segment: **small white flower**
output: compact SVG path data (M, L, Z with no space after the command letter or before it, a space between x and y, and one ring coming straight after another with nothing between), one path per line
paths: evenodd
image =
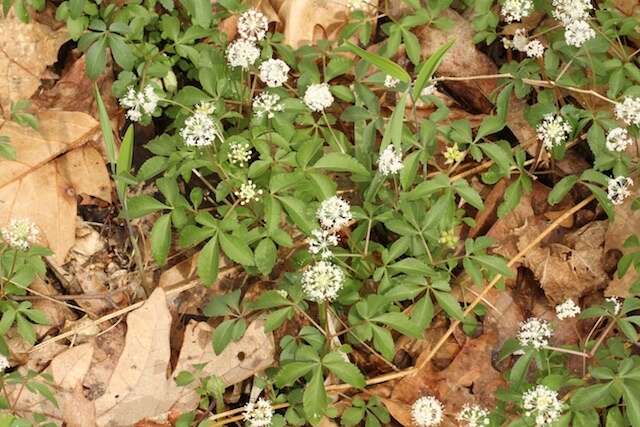
M501 13L505 20L505 21L509 23L517 21L521 21L521 19L527 17L532 11L534 6L532 0L505 0L503 4L502 3Z
M419 398L414 402L411 409L411 413L414 423L421 427L438 426L443 420L444 409L442 404L439 400L432 396L427 395Z
M618 177L609 179L607 189L607 196L609 200L615 205L619 205L623 203L625 199L631 195L630 187L633 186L633 181L630 177L619 176Z
M255 183L248 179L247 182L241 185L239 190L234 193L240 200L240 205L245 205L253 201L258 201L263 193L263 189L258 189Z
M158 104L159 98L151 85L147 85L142 91L136 91L132 85L128 87L126 95L119 101L122 106L128 110L126 114L130 121L137 122L146 114L152 114L155 110Z
M386 177L387 176L397 174L403 167L402 158L401 153L397 153L393 144L389 144L383 151L380 155L378 161L378 168L381 174Z
M622 103L617 103L615 107L615 111L616 117L620 120L624 121L628 125L633 125L640 126L640 97L629 97L629 96L624 99Z
M244 408L244 421L248 423L252 427L263 427L270 426L271 424L274 411L271 402L260 397L257 402L253 403L253 402L248 403Z
M260 64L260 80L270 87L279 87L283 85L283 83L287 81L290 68L285 62L280 59L269 59Z
M531 346L537 349L547 346L552 335L552 329L547 321L539 318L532 317L521 323L517 338L522 346Z
M320 222L321 226L325 229L330 230L334 230L340 228L348 223L352 218L352 216L349 203L337 196L334 196L323 201L316 213L316 216Z
M280 96L276 94L267 92L263 92L255 97L253 101L253 108L255 116L259 119L265 117L269 119L273 118L276 112L280 112L284 110L284 106L280 102Z
M27 219L12 219L9 224L0 230L3 239L7 245L13 249L24 251L28 250L32 245L36 243L40 233L35 223Z
M247 70L251 65L253 65L260 55L260 49L251 41L243 39L238 39L230 44L227 49L227 59L231 67L240 67Z
M240 15L237 26L238 32L243 39L254 42L258 42L265 38L268 28L268 18L262 13L255 9L250 9Z
M194 112L206 115L211 115L215 112L216 108L216 107L213 103L205 101L203 101L198 104L195 107Z
M321 229L312 230L312 236L309 240L309 252L315 255L319 255L323 258L328 258L334 255L331 250L331 246L337 246L339 242L338 235L333 231Z
M571 299L569 298L561 304L557 305L555 309L558 319L563 320L569 318L573 318L580 314L581 310L579 306Z
M524 52L526 51L526 48L529 42L526 34L526 30L522 28L518 28L513 37L512 44L513 48L519 51Z
M543 146L548 150L550 150L555 146L564 144L572 130L571 126L566 122L562 116L551 113L545 115L543 119L536 127L538 139L543 142Z
M185 120L184 127L180 130L180 134L187 146L202 147L212 145L216 138L222 138L215 125L214 121L209 115L197 112L196 112Z
M386 75L385 77L384 84L385 87L391 89L396 87L400 82L400 80L390 75Z
M437 86L436 82L432 79L430 79L427 86L424 87L421 91L420 95L421 97L425 97L430 96L435 94L437 90Z
M333 301L344 284L344 274L341 269L330 262L322 260L316 263L304 271L302 275L302 288L308 299L318 302L325 301Z
M245 167L251 158L251 146L247 143L231 143L228 156L230 163L235 164L241 167Z
M552 4L554 8L552 15L561 22L565 26L577 21L583 21L589 17L590 11L593 7L590 0L553 0Z
M486 426L490 424L489 411L482 407L478 405L473 405L465 404L460 412L457 414L456 419L462 423L464 423L463 425L467 427L477 427Z
M523 408L525 411L525 416L532 418L535 423L536 427L542 427L551 425L560 418L562 411L562 403L558 397L558 393L543 385L537 385L536 387L524 393L522 397L523 401Z
M593 38L595 38L596 34L587 21L581 21L574 21L568 24L565 29L565 40L567 44L571 46L580 47L587 41Z
M606 146L608 150L621 152L625 151L627 147L631 145L633 142L629 135L627 130L623 128L618 127L611 130L608 134L606 138Z
M313 84L306 89L304 97L304 103L313 111L320 112L331 106L334 101L333 96L330 91L329 85L325 83Z
M2 355L0 355L0 372L4 372L7 369L11 367L11 365L6 357Z
M543 44L538 40L532 40L526 45L525 50L526 53L528 57L533 58L542 58L545 49Z
M462 160L464 154L463 152L459 150L458 146L455 142L453 146L448 146L444 154L445 162L445 164L453 164L458 162Z
M609 297L605 299L605 300L613 305L613 314L617 316L619 314L623 304L620 298L613 296L615 297Z

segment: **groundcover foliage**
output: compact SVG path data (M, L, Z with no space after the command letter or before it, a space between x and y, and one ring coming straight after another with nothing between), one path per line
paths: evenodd
M397 340L402 336L419 339L439 312L450 320L444 340L459 326L468 335L478 334L488 309L483 295L515 274L513 262L491 252L494 242L485 236L460 240L486 205L472 178L490 186L505 178L510 180L496 213L501 219L514 209L542 172L564 157L569 146L582 144L593 165L581 173L556 179L547 203L559 204L574 187L585 187L593 194L584 203L597 203L612 221L615 207L629 197L639 160L626 148L635 147L640 133L640 74L637 45L640 21L623 15L610 2L521 0L460 2L405 0L402 18L391 17L383 0L372 16L368 2L353 2L348 23L334 40L319 40L314 45L289 46L259 10L235 0L221 0L212 6L208 0L101 2L70 0L59 3L56 13L86 57L86 72L95 80L111 59L119 72L112 91L126 110L130 125L118 146L100 95L96 93L108 155L125 220L156 214L150 237L154 261L164 266L173 247L196 249L198 274L205 287L216 282L222 268L240 264L248 276L270 278L268 289L248 299L242 287L210 301L202 312L218 321L211 342L216 353L243 336L249 321L262 316L267 331L275 331L295 318L305 324L279 340L279 363L254 380L263 396L247 407L245 418L250 425L317 425L324 417L337 418L344 425L382 425L391 420L380 398L363 393L336 409L336 392L353 393L381 379L365 371L349 354L356 345L393 368ZM569 349L549 346L554 325L534 317L523 324L519 335L505 344L498 358L512 360L495 408L482 408L470 402L457 415L432 396L423 396L412 405L413 423L425 426L441 424L444 417L461 425L507 425L640 426L640 359L636 354L639 301L635 282L627 299L610 299L584 309L580 315L608 327ZM469 119L449 120L450 111L436 91L449 80L438 72L438 66L454 44L456 28L443 12L451 6L469 15L479 48L501 45L509 54L497 75L479 77L498 81L497 91L486 95L496 108L474 126ZM21 250L3 233L8 248L0 253L5 296L18 291L43 271L40 249ZM180 375L181 384L201 381L202 408L180 417L179 425L201 424L222 394L218 381L198 377L197 370ZM505 130L511 103L524 99L526 120L538 131L534 154ZM4 333L15 320L22 336L32 342L31 322L46 322L26 304L3 302L0 328ZM156 136L144 145L151 155L137 170L132 171L133 127L155 123ZM453 33L454 37L426 58L413 29L428 26ZM30 8L43 9L39 1L9 0L3 4L27 21ZM640 262L636 252L621 258L617 275L629 274ZM138 183L153 183L158 191L130 197L126 188ZM581 311L569 300L558 311L558 322ZM541 23L530 35L519 22L537 14ZM569 369L567 359L578 354L586 361L583 370ZM222 21L238 16L237 33L223 31ZM467 164L485 165L477 174L460 173ZM574 99L588 95L594 108L584 108ZM396 373L396 378L415 374L420 366ZM433 342L428 362L445 341ZM640 246L637 236L628 236L628 247ZM427 104L432 107L427 115L418 111ZM475 297L463 298L464 289Z

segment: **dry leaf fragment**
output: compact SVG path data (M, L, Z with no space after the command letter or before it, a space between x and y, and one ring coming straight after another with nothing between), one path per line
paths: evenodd
M142 307L130 313L127 318L128 329L124 348L104 394L95 401L98 426L124 426L131 425L140 420L162 413L167 405L167 368L170 355L169 334L171 316L167 307L165 294L162 289L157 288Z
M49 27L36 22L22 23L15 16L11 15L0 19L0 112L7 118L11 103L17 100L30 98L36 91L40 85L40 79L46 68L57 60L58 51L61 45L69 38L65 30L54 31Z
M275 343L272 335L264 332L264 321L258 320L250 324L241 340L229 344L221 354L215 355L211 343L212 328L205 322L191 322L186 329L183 344L173 377L175 379L181 371L194 371L194 365L205 364L202 374L204 376L216 375L222 379L225 385L237 384L272 365L275 360ZM199 401L199 396L195 391L196 383L192 388L178 387L172 380L168 394L171 398L175 398L176 402L171 409L183 412L196 408Z

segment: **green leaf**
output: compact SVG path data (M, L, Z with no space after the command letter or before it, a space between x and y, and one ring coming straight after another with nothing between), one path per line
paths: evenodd
M354 158L346 154L336 152L332 152L326 154L315 163L314 168L328 169L333 171L344 172L350 172L357 175L369 176L369 173L365 167Z
M453 297L450 293L442 291L434 290L433 293L435 297L438 304L448 315L457 320L462 321L464 318L464 313L461 308L456 298Z
M227 257L236 262L245 266L251 266L255 265L253 253L248 245L241 239L235 236L223 233L219 233L218 237L221 248Z
M405 315L399 312L391 312L379 315L371 319L373 321L380 322L394 329L404 335L410 336L418 339L422 334L422 330Z
M343 381L357 388L363 389L365 386L365 377L355 365L347 361L345 354L335 351L329 353L323 357L322 364Z
M345 44L349 50L387 74L405 83L409 83L411 81L411 77L404 68L390 60L379 55L367 51L357 46L350 41L346 41Z
M126 195L125 194L127 183L123 177L128 176L131 170L133 159L134 135L134 129L132 124L126 130L118 155L118 158L116 166L116 177L118 194L121 199L125 199Z
M90 47L86 54L86 63L85 61L87 75L93 80L100 76L104 70L106 65L107 55L106 49L107 45L107 38L103 35L95 42Z
M194 10L193 23L202 27L206 29L209 28L213 18L212 7L210 0L193 0Z
M271 332L281 326L287 318L288 319L294 313L294 309L291 307L284 307L273 312L268 315L265 320L264 329L267 333Z
M324 379L322 373L322 369L320 366L316 366L311 379L304 389L303 398L303 408L308 421L313 425L317 425L322 419L326 411L328 403L328 399L324 385Z
M522 382L528 372L529 366L535 352L530 350L525 352L516 362L509 373L509 382L514 385Z
M182 371L176 376L175 381L178 386L183 386L187 385L191 383L195 380L195 376L190 372L186 371Z
M217 239L217 237L212 237L207 243L200 252L197 259L197 271L199 277L205 285L210 285L215 281L218 275L219 255L219 249Z
M139 195L127 200L127 208L128 218L131 219L138 218L163 209L170 209L170 206L168 206L149 195Z
M35 344L37 337L34 329L32 324L21 314L17 312L16 317L16 324L19 335L26 341L31 345Z
M640 427L640 387L636 386L640 383L635 382L634 387L629 384L631 382L624 382L622 386L623 390L623 395L626 406L626 411L627 417L633 427Z
M478 192L468 184L466 180L462 179L454 182L453 187L456 192L468 203L474 207L479 210L483 210L484 206L482 198Z
M501 174L506 176L509 175L512 162L510 154L505 151L498 145L494 143L484 143L482 144L477 144L487 156L493 160L498 167Z
M413 88L412 97L415 100L419 99L421 91L422 91L426 84L431 78L439 66L444 56L455 42L455 40L451 40L440 48L425 61L418 72Z
M15 161L16 159L16 152L15 147L8 142L10 141L8 137L4 136L0 136L0 157L4 158L8 160Z
M570 401L572 407L581 410L590 409L598 406L598 403L606 399L610 393L611 383L606 383L602 384L597 384L590 386L579 388L575 391Z
M239 319L230 319L224 321L217 326L214 331L212 336L213 348L216 354L220 354L227 346L231 341L234 335L234 330Z
M275 384L280 388L291 385L299 378L305 375L317 366L316 362L310 361L296 361L283 364L274 379Z
M416 186L413 190L406 194L404 198L409 201L416 200L421 200L438 191L449 187L450 185L449 178L443 174L439 174L431 179L424 181Z
M98 86L94 83L94 94L98 108L100 124L104 142L107 159L111 165L113 171L115 171L116 159L116 147L113 136L113 131L111 125L110 119L100 93Z
M483 265L492 272L496 272L500 274L505 277L513 277L514 273L507 263L502 257L493 255L475 255L471 257L478 262Z
M390 331L389 330L371 323L371 328L373 340L374 348L380 352L384 358L388 360L392 360L394 356L395 352L395 347L393 339Z
M555 205L559 203L573 187L576 183L578 179L575 175L570 175L563 178L557 183L549 194L547 200L550 205Z
M167 256L168 255L171 243L171 214L165 214L158 219L153 226L150 237L152 254L156 262L161 266L165 264Z
M308 235L318 226L316 224L306 213L307 204L300 200L293 197L283 196L278 196L278 198L283 205L287 214L300 229L304 233Z
M277 250L276 246L272 240L268 238L265 238L260 241L255 250L255 262L258 269L263 275L269 274L271 271L277 260Z
M115 34L110 34L108 37L108 42L113 56L117 64L121 66L124 70L131 70L135 64L136 58L130 46L125 42L123 37Z
M434 309L433 302L428 294L416 302L411 313L411 321L415 323L419 327L421 331L428 327L430 325L434 315Z

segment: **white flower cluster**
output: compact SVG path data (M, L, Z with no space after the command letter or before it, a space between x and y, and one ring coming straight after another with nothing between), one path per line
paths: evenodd
M153 113L157 107L159 99L154 89L151 85L146 85L142 91L136 91L132 85L128 87L126 95L120 99L120 105L128 110L126 114L127 118L132 121L135 122L139 121L144 115L149 115Z
M531 346L537 349L547 346L552 335L552 330L550 325L546 320L533 317L521 323L517 338L522 346Z
M252 41L244 39L238 39L230 44L227 49L227 60L232 67L240 67L246 70L253 65L260 55L260 50Z
M525 416L533 419L536 427L542 427L551 425L560 418L562 411L562 403L558 397L558 393L543 385L537 385L536 387L528 391L523 394L523 408L525 411Z
M555 146L564 144L572 130L571 126L568 124L562 116L550 113L545 115L543 119L536 128L538 139L542 141L543 145L547 150L551 150Z
M315 255L320 255L321 258L329 258L333 256L333 253L330 248L339 244L339 238L337 234L330 230L320 229L312 230L312 236L309 240L309 252Z
M607 187L607 196L610 202L615 205L619 205L623 203L625 199L631 195L630 187L633 186L633 181L630 177L618 176L619 177L609 179Z
M402 158L401 153L396 152L394 144L389 144L383 151L380 155L378 161L378 168L381 174L386 177L390 175L394 175L398 173L403 167Z
M525 52L528 57L533 58L540 58L543 56L545 48L541 41L536 39L529 41L525 29L521 28L516 30L512 40L510 40L506 37L502 39L503 45L506 49L512 48L521 52Z
M237 29L242 39L253 42L257 42L264 39L268 30L268 19L264 14L255 9L250 9L241 14L238 20Z
M206 113L196 111L190 117L185 120L184 127L180 130L180 134L187 146L199 147L203 147L212 145L217 137L222 139L222 137L218 131L212 118Z
M340 228L348 223L352 218L352 216L349 203L338 196L334 196L323 201L316 213L316 216L324 229L333 230Z
M486 426L490 424L489 413L486 409L478 405L473 405L465 404L460 412L457 414L456 419L463 425L467 427L479 427Z
M609 131L606 138L606 148L611 151L621 152L625 151L627 147L631 145L633 141L630 137L627 130L623 128L618 127Z
M259 75L261 80L270 87L280 87L287 81L290 68L282 59L269 59L260 64L260 71Z
M270 426L271 424L274 411L271 402L260 397L257 402L253 403L253 402L248 403L244 408L244 421L248 423L252 427L263 427Z
M613 296L615 297L609 297L605 300L613 305L613 314L617 316L619 314L623 304L620 298Z
M273 118L275 113L279 112L284 110L284 106L280 102L280 96L276 94L267 92L263 92L254 98L253 103L253 109L255 116L259 119L265 117L269 119Z
M231 143L228 156L230 163L235 164L242 167L246 166L251 158L251 146L247 143Z
M391 89L395 88L400 82L400 80L390 75L386 75L385 77L384 84L385 87Z
M616 117L624 122L628 125L633 125L640 126L640 97L634 97L626 96L622 103L618 103L615 107L615 111Z
M7 358L5 356L1 355L0 356L0 372L3 372L7 369L11 367L11 365Z
M0 231L2 238L9 247L16 250L26 251L34 244L36 243L40 233L35 223L26 219L12 219L7 226L3 227Z
M561 304L557 305L555 309L558 319L563 320L568 318L572 318L577 316L581 311L580 307L571 299L569 298Z
M412 419L415 424L421 427L437 426L443 421L444 409L442 403L433 396L428 395L418 398L413 404L411 410Z
M319 84L312 84L307 88L303 99L308 108L313 111L320 112L331 106L334 102L334 98L330 91L329 85L325 83L321 83Z
M308 299L318 302L328 301L332 301L337 297L338 293L343 286L345 278L341 269L329 261L321 260L311 266L304 271L302 275L302 288Z
M504 18L506 22L510 23L520 21L524 18L528 16L533 10L534 6L532 0L505 0L502 4L501 13Z
M240 200L240 205L245 205L253 201L258 201L263 193L263 189L258 189L255 183L252 182L252 180L248 179L247 182L241 185L239 190L234 193Z
M565 28L565 40L568 45L580 47L587 41L595 37L595 32L588 22L590 12L593 8L590 0L553 0L552 3L554 9L552 13L554 17L560 21Z

